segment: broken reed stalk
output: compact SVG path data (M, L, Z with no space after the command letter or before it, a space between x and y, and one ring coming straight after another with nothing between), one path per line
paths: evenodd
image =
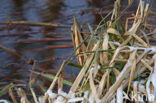
M17 100L14 95L12 91L12 88L9 88L9 96L10 94L12 101L13 99L13 103L18 103Z
M24 25L37 26L43 26L56 27L69 28L72 26L68 25L61 25L49 23L38 22L34 22L22 21L12 21L8 22L0 22L0 24L13 25L11 24L16 25Z
M67 61L63 61L63 62L60 68L55 77L48 90L52 90L56 84L57 81L65 65ZM49 95L47 93L45 96L45 102L43 103L46 103L47 100Z
M17 53L11 49L8 48L1 45L0 44L0 48L12 54L13 55L17 56L17 57L21 58L21 55Z
M31 50L21 53L24 54L31 52L36 52L46 50L52 49L63 48L72 48L74 46L72 45L53 45L49 46L42 48L31 49Z
M32 35L36 35L41 33L39 32L23 32L25 33L21 32L23 33L13 33L5 34L1 34L0 37L9 37L14 36L12 37L17 36L21 36Z
M38 42L46 42L59 41L71 41L71 38L39 38L37 39L25 39L21 40L11 41L2 42L1 44L15 43L25 43Z
M58 36L59 38L58 34L59 35L69 34L69 32L54 32L46 33L45 35L44 31L42 32L28 32L16 33L2 34L1 33L0 37L9 37L13 36L11 37L17 36L21 36L34 35L40 35L40 34L52 37L56 36L55 37L57 37ZM83 31L80 33L88 35L92 33L85 31L83 33ZM148 34L151 35L153 34Z

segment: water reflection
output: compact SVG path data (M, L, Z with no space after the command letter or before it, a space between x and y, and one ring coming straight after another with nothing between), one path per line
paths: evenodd
M24 15L24 7L23 7L26 2L27 4L27 0L12 0L12 1L14 5L12 9L11 16L11 17L15 17L13 18L10 19L17 20L26 20L26 19Z
M98 8L104 8L106 6L113 5L113 3L117 0L87 0L88 4L91 6Z
M91 11L95 18L94 20L94 24L97 24L101 21L102 17L106 16L110 10L112 10L114 2L116 1L114 0L87 0L89 7L95 8L92 10ZM94 10L95 9L97 10Z
M61 9L64 5L63 1L61 0L49 0L46 2L45 3L43 6L42 10L41 11L43 12L40 12L40 16L41 16L43 22L53 22L55 20L59 19L59 16L60 18L62 14L61 13Z
M13 20L23 20L30 21L45 22L56 23L61 24L72 25L73 21L72 15L75 14L80 24L88 23L93 24L98 24L101 19L101 16L105 16L112 8L115 0L0 0L0 21L7 21L8 17L10 17L12 21ZM33 58L39 61L43 61L45 60L47 62L40 62L38 69L39 70L43 72L51 73L55 74L57 71L63 59L65 59L73 50L72 48L64 49L55 49L45 50L37 52L27 52L32 49L45 47L53 45L68 44L73 44L70 42L60 41L62 42L44 42L36 43L28 42L30 43L5 44L4 46L8 47L17 52L22 53L23 53L22 58L22 59L16 57L5 51L1 49L0 50L0 57L1 55L0 62L0 78L3 77L7 77L11 75L12 76L8 78L15 79L29 77L29 70L31 69L31 65L25 64L24 59L29 60L27 59ZM43 27L35 27L23 25L21 26L14 25L12 31L11 29L9 33L17 33L21 34L27 32L31 34L26 36L6 37L1 37L0 40L1 42L5 41L9 41L27 39L43 38L60 36L63 37L70 37L70 36L69 32L70 28L65 28ZM8 30L5 25L0 25L0 28L5 28L5 30L0 30L0 35L2 34L6 34ZM69 68L66 68L65 73L69 75L70 75L70 72ZM75 69L73 69L74 74L75 76L77 75L79 70ZM127 0L123 0L122 3L124 6L127 5ZM132 8L133 10L136 9L137 3L135 3L135 4ZM156 2L155 0L153 1L154 3L153 10L155 10L155 6ZM55 57L61 57L63 58L55 59L50 59ZM37 34L33 35L32 36L32 32L38 32ZM100 9L104 10L102 14L100 14ZM57 35L53 35L53 32L58 33ZM2 68L3 67L7 65L10 65L8 67ZM96 9L98 13L95 13L92 11L96 11ZM62 32L64 34L59 34L58 32ZM23 75L22 76L23 72L28 74ZM47 36L47 34L51 34L51 36ZM83 11L90 11L88 12L81 12ZM3 73L6 75L1 76L2 74ZM8 64L14 63L16 63L11 65Z

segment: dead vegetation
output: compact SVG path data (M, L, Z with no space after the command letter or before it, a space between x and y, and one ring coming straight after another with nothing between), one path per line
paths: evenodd
M156 46L149 43L149 39L154 37L155 32L146 25L146 19L148 15L149 8L149 4L146 4L141 0L138 6L135 16L127 19L125 25L124 25L120 19L126 9L131 6L132 2L133 1L129 0L128 6L124 10L120 12L120 0L116 0L114 4L114 9L107 15L111 15L110 21L104 22L105 18L104 17L95 30L89 25L88 26L91 34L84 38L83 34L82 34L78 23L74 15L74 23L71 31L72 37L73 45L75 49L74 51L77 60L81 68L81 70L73 83L68 82L63 80L63 69L66 64L70 61L71 57L70 57L65 61L62 64L58 72L54 78L52 83L47 91L43 96L37 97L32 87L30 87L31 92L35 103L74 103L78 102L91 103L122 103L128 101L133 101L137 103L147 101L151 103L155 103L156 101ZM30 103L27 98L26 94L23 90L18 88L17 91L20 98L21 103ZM72 86L71 87L68 93L63 92L63 84L65 83ZM10 88L9 93L14 103L18 103ZM54 93L53 90L55 85L58 85L58 93ZM129 26L128 20L133 19L133 24ZM125 99L125 95L130 96ZM134 99L131 97L135 95Z

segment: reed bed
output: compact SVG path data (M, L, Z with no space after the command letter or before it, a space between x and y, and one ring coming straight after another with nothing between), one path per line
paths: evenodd
M154 37L155 32L146 25L146 19L148 15L149 11L149 4L146 4L141 0L138 6L135 16L131 17L126 20L125 25L122 22L121 17L128 7L130 7L133 1L129 0L128 6L122 11L120 11L120 0L116 0L114 4L114 8L99 24L95 30L88 24L89 29L91 34L86 36L87 35L83 34L75 16L74 17L73 25L71 31L72 39L73 43L75 56L78 62L78 66L82 68L73 83L63 80L63 68L73 59L72 56L63 62L58 72L54 78L49 88L43 96L37 97L32 87L30 87L31 92L35 103L75 103L79 102L86 103L121 103L132 102L132 101L137 103L141 102L145 102L156 103L156 46L149 43L149 38ZM30 103L27 98L26 94L23 90L18 88L17 91L20 98L21 103ZM71 86L71 87L68 93L63 91L63 84L65 83ZM18 103L15 97L12 93L10 88L9 93L14 103ZM54 94L53 90L57 84L58 92ZM128 21L132 18L133 23L129 25ZM109 18L111 14L110 20L106 21L105 20L108 16Z

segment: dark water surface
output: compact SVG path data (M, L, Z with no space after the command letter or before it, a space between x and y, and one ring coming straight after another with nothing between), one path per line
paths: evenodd
M13 43L10 41L14 41L26 39L49 38L70 38L70 28L47 27L43 27L23 25L0 25L0 35L18 34L18 36L0 36L0 44L15 51L16 52L22 54L22 59L0 48L0 82L4 82L9 81L17 83L26 83L22 80L29 80L29 71L32 66L25 63L31 58L33 58L39 62L36 68L37 72L38 71L55 74L57 72L58 68L63 60L69 56L73 50L73 48L53 49L34 51L30 50L40 48L47 47L52 45L56 45L67 44L71 45L73 43L70 41L62 41L38 42L31 42ZM72 25L73 21L73 14L75 14L80 24L88 23L92 25L96 25L101 19L100 15L104 16L112 9L114 0L0 0L0 22L9 21L26 21L39 22L56 23L62 25ZM136 1L132 8L130 8L130 12L134 12L138 6ZM65 72L67 75L67 80L70 75L71 70L66 67ZM153 0L153 5L152 10L156 11L156 1ZM79 69L75 69L71 71L73 71L74 75L77 75ZM123 7L126 7L126 0L122 1ZM101 8L102 10L101 15L100 12ZM140 0L135 0L138 1Z

